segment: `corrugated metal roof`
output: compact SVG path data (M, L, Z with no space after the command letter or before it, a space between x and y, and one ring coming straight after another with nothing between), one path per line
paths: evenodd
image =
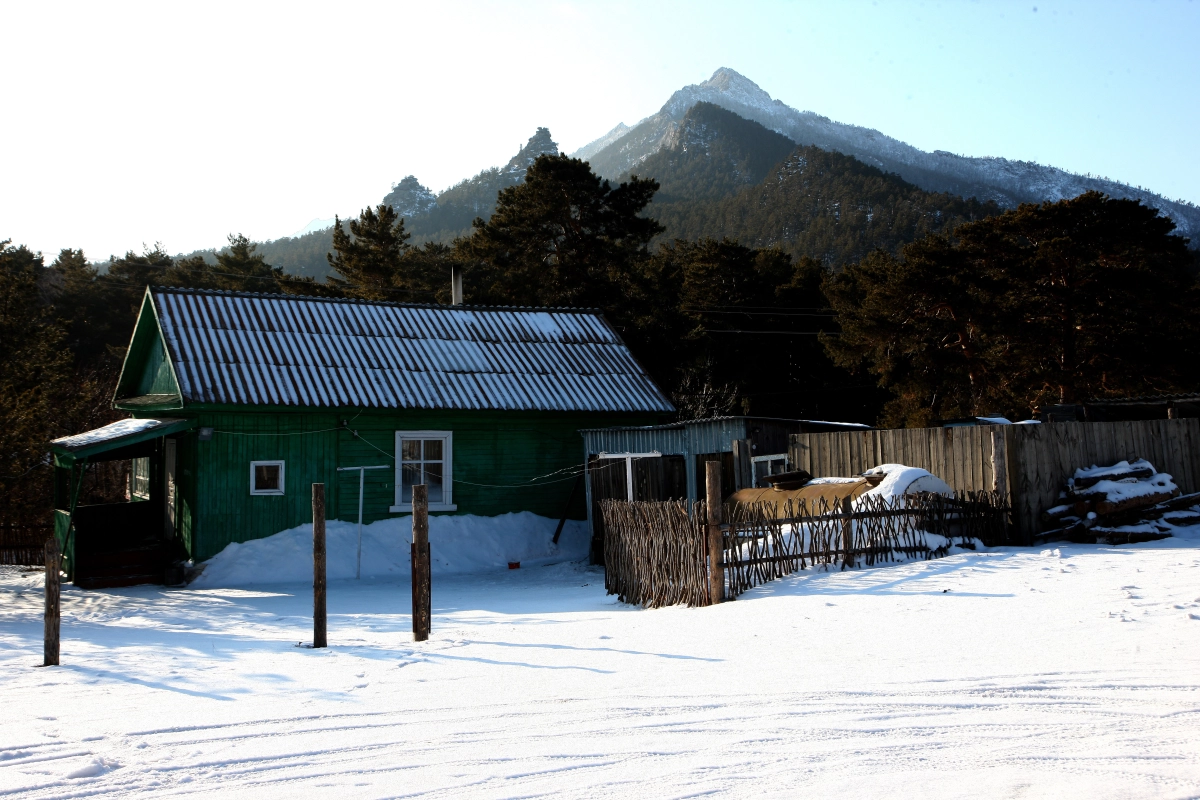
M185 402L258 405L501 410L673 411L672 405L597 310L419 305L235 292L154 288L151 294Z

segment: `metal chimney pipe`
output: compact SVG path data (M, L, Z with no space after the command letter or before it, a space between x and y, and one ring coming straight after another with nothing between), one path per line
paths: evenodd
M460 265L452 265L452 273L451 277L452 283L452 305L463 305L463 284L462 271Z

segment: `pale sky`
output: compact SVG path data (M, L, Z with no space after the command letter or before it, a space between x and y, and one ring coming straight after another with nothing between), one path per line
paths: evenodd
M52 256L62 247L82 248L93 261L160 240L170 253L222 245L230 231L264 240L290 234L314 219L351 214L380 201L392 183L411 173L436 191L510 158L538 126L546 126L565 151L576 149L623 121L629 125L657 111L674 90L730 66L790 106L881 131L923 149L1030 160L1141 185L1172 198L1200 202L1200 2L885 2L654 2L192 3L37 3L8 0L0 5L0 235Z

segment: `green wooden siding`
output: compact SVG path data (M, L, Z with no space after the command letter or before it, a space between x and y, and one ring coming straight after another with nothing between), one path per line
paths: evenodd
M399 430L452 430L455 513L490 516L525 510L549 517L559 517L573 487L570 479L539 486L520 486L533 478L583 463L583 443L578 429L615 425L652 424L659 415L606 413L385 410L298 411L279 409L193 407L171 415L196 418L199 426L215 428L211 441L199 441L196 430L180 437L179 454L180 507L179 528L195 560L206 560L231 543L259 538L311 521L311 483L325 482L329 517L353 521L357 515L358 473L337 473L337 467L386 464L394 467L395 433ZM402 515L388 510L395 502L395 468L367 473L364 500L365 522ZM251 460L285 460L285 494L281 496L251 496L249 490ZM569 514L578 520L585 517L584 492L578 492ZM349 429L341 428L342 419L349 421Z

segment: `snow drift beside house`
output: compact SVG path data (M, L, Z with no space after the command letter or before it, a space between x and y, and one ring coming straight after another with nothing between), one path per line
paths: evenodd
M435 516L428 518L432 572L437 575L507 569L507 563L520 561L524 567L587 558L591 537L585 521L567 521L557 546L551 542L557 521L526 512L521 512L489 517L471 515ZM261 539L231 544L207 562L204 571L191 585L198 588L231 587L273 583L303 583L313 581L311 522ZM411 515L362 525L362 576L367 577L410 577ZM329 520L326 526L328 580L354 579L357 549L357 523Z

